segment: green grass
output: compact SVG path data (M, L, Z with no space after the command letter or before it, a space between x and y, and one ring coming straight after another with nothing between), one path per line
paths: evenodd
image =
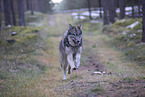
M35 27L39 27L43 26L42 22L41 21L43 20L44 16L45 15L39 12L35 12L34 10L34 15L31 15L31 11L26 11L25 14L26 21L25 19L26 23L27 26Z
M63 14L43 15L44 20L40 21L43 26L37 25L39 20L34 20L36 19L40 19L41 15L36 14L36 18L32 21L28 20L29 23L33 22L35 25L31 25L31 27L12 27L8 29L4 30L7 39L15 39L15 44L10 44L4 41L1 41L0 45L4 46L6 49L0 48L3 52L0 56L1 57L0 62L0 96L4 97L7 96L12 96L45 97L55 97L80 96L78 95L87 96L112 96L117 95L122 96L124 92L132 95L132 89L125 90L125 86L129 84L133 84L133 89L137 91L137 93L145 93L142 90L142 84L144 81L144 65L140 66L137 62L143 63L144 59L143 53L140 51L143 51L144 45L138 44L136 42L140 37L140 33L133 29L126 29L125 26L115 24L103 27L102 22L97 24L96 23L92 23L88 20L83 21L79 21L73 20L70 14ZM59 50L58 52L59 42L63 38L63 33L66 31L69 24L76 25L83 24L83 49L80 68L76 71L69 75L67 73L67 80L63 81L63 72L60 65L59 60ZM105 66L103 71L106 71L106 74L99 75L97 74L92 74L95 70L96 67L91 67L93 63L98 64ZM16 34L18 35L12 37L9 32L11 31L20 32ZM138 34L136 39L135 37L130 38L129 35L134 33ZM126 31L127 35L123 36L121 31ZM134 81L139 79L138 86ZM130 25L127 21L125 25ZM136 52L136 53L132 51L132 47ZM127 36L128 40L124 40ZM138 51L137 47L141 48ZM29 12L30 17L27 17L30 18L31 16ZM101 33L103 28L103 33ZM130 23L132 23L130 19Z
M137 18L133 19L125 19L117 21L117 22L113 25L126 27L137 21L139 21L141 24L142 20L143 19ZM140 24L139 23L139 25L140 25Z
M39 29L41 29L43 34L41 34L43 38L46 38L50 36L62 36L65 30L67 30L67 29L69 25L70 24L74 25L74 22L70 16L69 15L71 14L62 15L64 14L58 14L56 15L48 15L50 16L46 15L44 17L45 19L41 22L43 22L43 26Z
M145 52L144 47L145 49L145 45L143 45L141 44L142 32L138 31L142 29L141 20L142 19L127 19L123 22L119 21L112 25L111 25L104 27L103 32L108 35L112 37L114 37L110 42L118 49L124 52L124 53L127 57L128 60L129 58L129 60L137 62L140 65L145 66L145 57L144 59ZM137 25L132 29L126 29L126 26L130 25L135 22L138 21L139 21L139 24ZM122 34L124 32L127 34ZM119 28L121 29L118 29Z
M41 42L42 40L40 37L39 33L40 33L38 28L37 28L14 26L15 27L12 27L5 29L2 30L2 33L0 33L1 40L0 41L0 51L1 49L0 56L0 88L1 90L0 95L1 97L8 96L22 96L31 95L35 96L39 95L35 85L39 82L38 78L47 70L47 68L46 64L43 63L38 60L37 61L37 56L42 55L38 49L40 49ZM6 40L15 40L15 42L11 44ZM16 32L16 34L15 36L11 36L11 32Z
M55 66L55 65L60 63L57 61L58 60L58 56L56 56L58 53L56 46L55 47L56 42L62 38L60 36L57 40L54 38L49 36L53 36L57 35L56 37L60 35L62 36L64 32L67 28L70 23L72 24L72 22L67 22L69 21L67 20L72 21L71 17L67 15L63 18L64 20L60 19L63 15L61 14L56 17L57 16L51 17L53 16L48 17L48 15L42 15L35 13L34 12L34 16L31 16L29 12L27 13L26 11L26 17L27 25L32 26L30 27L12 27L1 31L5 33L0 34L1 39L0 43L1 47L0 50L4 51L2 52L0 56L1 57L0 62L0 87L1 91L0 92L0 96L27 96L29 97L34 96L32 97L52 96L56 95L56 94L53 89L57 84L59 85L60 83L55 84L59 78L60 81L60 77L56 77L56 81L52 80L56 74L57 70L60 70L60 65ZM40 27L40 26L36 24L39 23L42 16L46 19L45 20L41 20L41 24L43 21L43 26ZM8 43L7 40L14 40L16 41L12 44ZM15 32L18 33L14 36L11 36L11 32ZM56 24L53 26L53 21L57 21L57 26ZM50 21L50 26L48 26L48 21ZM32 21L34 25L30 25ZM62 22L64 23L62 26ZM74 76L75 78L78 76Z
M96 87L96 88L90 90L93 92L105 91L102 85L103 84L98 84Z

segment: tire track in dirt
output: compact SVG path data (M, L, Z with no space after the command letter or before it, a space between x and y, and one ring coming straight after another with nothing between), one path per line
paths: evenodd
M70 78L66 80L68 83L62 86L61 85L57 91L57 93L64 91L69 91L65 93L69 96L85 97L92 97L101 96L105 97L109 96L118 97L126 96L128 97L141 96L145 95L145 83L144 85L145 80L143 79L134 80L134 78L130 78L130 74L126 77L123 76L127 76L123 74L125 73L120 73L113 71L108 70L108 68L106 68L106 62L114 61L116 62L121 61L120 56L121 55L116 55L119 53L112 49L111 51L110 46L105 45L103 44L107 44L101 39L96 37L99 37L99 35L96 36L92 35L86 37L85 40L85 41L83 49L82 58L81 64L78 70L73 73ZM104 60L105 64L103 64L102 59L102 58L106 56L106 54L111 54L112 50L114 53L114 55L110 55L110 58L113 56L117 57L113 59L107 59ZM101 75L99 74L93 74L94 71L106 71L106 74ZM105 50L102 54L102 50L100 53L99 49L101 49ZM123 65L129 63L123 62L122 61ZM111 67L111 63L107 64L110 65ZM95 38L95 40L91 40ZM85 43L86 44L88 45L85 46ZM125 67L121 67L122 69ZM97 42L92 42L95 41ZM91 43L93 44L88 44ZM96 45L95 47L93 46ZM117 64L120 65L122 64Z

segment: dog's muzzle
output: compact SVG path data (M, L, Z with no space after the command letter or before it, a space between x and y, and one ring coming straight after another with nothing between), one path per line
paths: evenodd
M76 44L80 45L80 41L77 41Z
M75 45L78 46L80 45L81 41L77 41L79 40L75 41Z

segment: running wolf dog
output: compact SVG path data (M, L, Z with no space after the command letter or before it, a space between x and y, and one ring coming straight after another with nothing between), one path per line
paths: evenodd
M64 34L64 35L63 39L60 42L59 46L60 60L61 67L63 68L63 78L65 81L66 77L66 72L67 66L69 63L68 74L72 73L72 71L78 69L79 65L80 65L80 61L82 49L82 25L76 26L72 26L70 23L68 29Z

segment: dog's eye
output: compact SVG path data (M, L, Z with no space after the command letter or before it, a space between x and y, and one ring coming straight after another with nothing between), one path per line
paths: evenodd
M82 32L80 30L79 35L82 35Z
M73 36L72 38L71 36L72 40L73 40L77 39Z
M73 33L72 35L75 36L77 35Z
M75 40L74 36L72 39Z

